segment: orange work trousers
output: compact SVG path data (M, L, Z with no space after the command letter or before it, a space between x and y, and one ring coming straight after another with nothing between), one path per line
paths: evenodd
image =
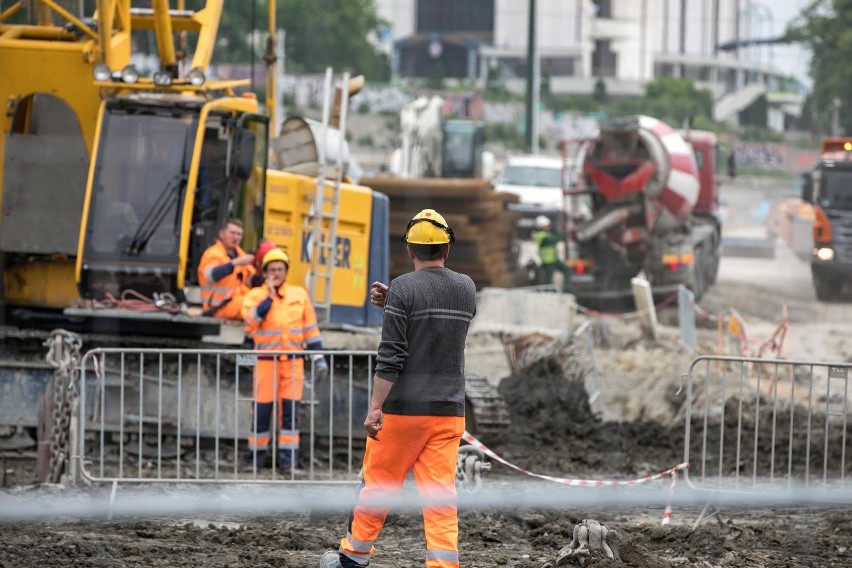
M285 399L300 401L303 395L304 369L304 359L300 357L285 358L285 356L281 356L274 359L262 359L263 355L259 355L256 365L254 377L254 400L259 403L270 403L276 400Z
M242 320L241 310L243 298L241 295L230 299L215 312L214 316L223 319Z
M426 568L458 568L458 523L455 480L458 449L465 426L464 417L440 416L407 416L385 414L379 442L368 438L363 463L363 480L358 502L351 515L347 535L341 542L339 551L345 558L344 563L368 564L376 550L373 545L380 532L388 512L387 508L371 507L368 501L400 490L408 473L412 468L420 497L424 501L423 514L426 542Z

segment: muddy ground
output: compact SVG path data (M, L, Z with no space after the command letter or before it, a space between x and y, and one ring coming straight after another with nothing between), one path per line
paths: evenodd
M633 479L666 470L683 460L682 394L678 394L679 378L693 357L680 348L674 309L659 314L664 326L657 341L644 340L634 319L599 318L597 361L603 412L600 417L591 409L580 385L560 378L563 367L553 359L542 359L512 375L498 342L480 338L473 341L467 366L493 379L510 406L513 424L499 439L483 440L507 460L537 473L564 477L598 479ZM660 526L665 502L640 508L634 505L593 508L581 505L547 508L516 506L509 509L460 507L461 566L539 568L555 561L559 550L571 541L574 525L584 519L595 519L620 534L621 563L596 557L585 565L653 567L795 567L852 566L852 507L721 507L718 514L696 525L702 509L676 505L670 526ZM346 528L347 502L335 513L295 512L258 516L208 516L79 520L64 517L35 522L0 522L0 568L56 566L93 567L313 567L324 550L335 548ZM724 257L718 282L700 304L714 315L736 309L747 319L755 343L768 339L787 313L790 327L783 349L784 357L818 361L852 361L852 304L815 302L807 265L779 245L775 258ZM380 568L423 566L423 529L419 510L393 510L379 539L377 555L371 565ZM7 492L32 494L49 512L51 488L8 488L32 478L25 460L6 460ZM499 491L503 484L524 479L522 475L494 462L482 491ZM715 323L699 320L699 353L715 353L718 348ZM742 188L735 211L744 211L774 188ZM846 431L846 455L852 455L852 432ZM732 227L744 226L747 219L733 219Z
M695 526L700 510L676 506L671 526L660 526L665 502L655 506L591 508L582 506L497 508L461 506L460 515L461 566L476 567L508 566L522 568L554 565L560 549L571 542L574 525L584 519L595 519L617 533L621 562L595 555L586 566L697 567L731 566L752 567L850 566L852 546L852 508L784 509L722 507L718 514ZM348 503L335 513L311 511L249 517L232 515L185 518L174 517L76 521L68 519L0 524L0 568L53 566L98 567L302 567L317 566L322 551L335 548L345 529ZM603 421L595 417L586 398L577 395L581 382L564 377L559 361L547 357L500 381L500 392L510 404L513 426L489 446L507 460L538 473L585 478L633 479L661 471L682 459L683 426L648 420ZM372 566L402 568L423 566L423 525L418 509L405 508L391 512ZM499 492L503 485L523 477L496 463L482 490ZM49 508L48 488L28 490Z

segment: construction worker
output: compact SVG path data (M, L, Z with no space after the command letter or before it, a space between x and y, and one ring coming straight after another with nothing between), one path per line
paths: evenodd
M217 241L205 251L201 258L198 268L198 277L202 293L204 315L228 319L241 319L241 307L250 277L255 273L252 263L255 255L245 253L240 246L243 233L242 223L239 219L229 218L221 225Z
M350 517L347 533L337 552L328 551L320 559L321 568L350 568L368 565L374 553L374 543L383 525L388 509L370 502L400 489L409 471L413 472L423 504L427 568L459 567L455 474L459 443L465 428L464 410L465 404L464 347L469 325L475 313L476 289L472 279L445 267L454 235L444 218L434 210L425 209L409 222L403 238L415 270L394 279L389 287L379 282L372 284L371 303L384 308L382 336L378 352L372 397L364 424L368 435L363 462L359 499Z
M270 440L270 425L276 401L280 403L276 413L279 417L278 452L278 465L283 468L296 468L298 463L300 402L303 394L304 358L298 355L274 353L284 351L323 350L322 342L314 308L304 288L285 284L289 265L289 256L282 249L274 248L265 254L261 263L261 270L265 278L265 284L250 290L243 301L242 312L249 334L253 336L255 349L258 353L255 370L253 416L252 427L248 442L247 463L255 468L263 465ZM327 361L320 353L311 357L315 376L325 376L328 371Z
M570 269L559 258L557 252L557 244L566 239L566 235L562 233L552 231L552 225L550 220L547 216L539 215L535 220L536 231L535 238L538 249L538 254L545 277L545 283L551 285L554 273L558 271L562 273L562 291L566 293L570 292L572 288L571 283L571 276Z

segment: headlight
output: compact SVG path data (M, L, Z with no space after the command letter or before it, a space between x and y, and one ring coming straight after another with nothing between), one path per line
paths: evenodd
M815 255L821 260L826 261L831 261L834 257L834 252L832 248L820 248L815 251Z
M137 82L139 78L139 74L135 66L131 64L124 67L121 72L121 80L125 83L132 84Z
M109 67L106 63L101 62L97 64L93 67L93 76L95 81L101 82L105 82L110 80L111 75L111 71Z
M156 71L153 76L153 81L156 86L170 86L172 83L172 78L169 72L163 71Z
M206 79L204 73L201 69L196 67L196 68L191 69L187 75L187 79L190 84L194 86L199 86L203 85Z

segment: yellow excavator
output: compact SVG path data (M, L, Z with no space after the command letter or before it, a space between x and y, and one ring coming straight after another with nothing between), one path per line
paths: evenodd
M380 322L380 311L369 306L367 281L387 278L387 199L367 188L349 183L342 176L322 183L321 199L315 199L318 178L266 168L274 103L263 116L252 93L235 94L249 81L217 81L206 78L224 0L208 0L201 10L170 9L168 0L154 0L149 8L132 8L130 0L99 0L93 18L79 18L51 0L15 3L0 15L0 98L7 102L3 137L0 141L0 176L2 180L0 237L6 317L15 322L58 324L121 331L132 318L93 306L131 306L139 298L179 305L195 297L196 268L202 252L215 240L219 224L228 217L238 217L244 224L243 248L253 250L264 235L289 252L292 262L290 281L301 284L313 272L314 301L325 308L325 322L371 326ZM160 70L145 78L131 63L132 31L155 31ZM210 318L171 318L172 328L186 327L186 334L214 334L217 321ZM174 37L196 37L190 62L178 57ZM5 23L27 8L36 10L36 25ZM149 319L131 324L137 333ZM273 30L274 2L269 2ZM266 92L274 98L274 83ZM64 26L52 23L61 16Z
M253 250L263 236L289 252L292 261L287 281L308 286L323 325L374 326L381 323L381 310L369 304L368 286L373 280L389 281L388 197L346 179L344 160L328 165L330 139L343 145L344 135L333 128L336 115L344 132L346 103L359 84L344 77L321 125L293 117L284 122L280 138L274 134L275 73L269 68L265 116L253 95L239 92L249 81L212 81L207 75L224 0L207 0L199 11L186 10L183 0L153 0L137 8L128 0L97 0L97 11L88 17L73 13L56 0L21 0L0 11L0 100L5 101L0 154L0 267L2 273L0 391L14 394L0 398L0 450L29 447L38 414L38 403L53 370L33 362L49 329L59 327L85 333L84 345L146 345L199 346L201 337L241 336L239 325L228 325L185 308L198 296L196 273L201 254L216 239L218 226L228 217L240 218L244 226L243 248ZM147 77L132 63L133 31L154 32L160 66ZM267 65L274 65L275 1L270 1ZM482 414L482 425L492 420Z
M3 284L0 338L0 450L31 446L38 417L38 403L54 371L43 362L42 342L54 327L82 333L83 346L163 346L200 348L202 338L213 337L218 344L242 344L242 325L196 315L197 267L202 252L216 240L219 225L230 216L240 218L244 226L243 248L252 251L264 236L291 254L290 282L309 286L323 325L375 326L381 322L381 310L369 304L368 283L388 278L388 197L348 181L342 168L317 168L317 175L268 168L270 131L275 117L261 114L257 99L249 93L237 94L249 81L216 81L206 77L224 0L208 0L199 11L185 10L182 1L155 0L140 9L127 0L100 0L92 17L80 17L53 0L16 1L0 12L0 98L5 104L0 142L0 263ZM156 35L159 66L147 77L132 64L133 32L148 30ZM283 161L294 170L322 154L323 137L294 137L314 150ZM339 84L342 100L348 100L349 82ZM271 30L274 26L274 2L270 2ZM180 57L176 45L192 54ZM274 85L266 90L274 101Z

